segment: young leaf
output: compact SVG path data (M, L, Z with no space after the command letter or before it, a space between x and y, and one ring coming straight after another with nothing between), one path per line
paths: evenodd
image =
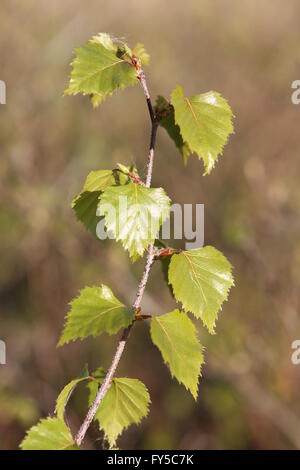
M180 131L183 141L186 142L191 152L195 152L204 162L205 168L204 174L209 174L215 165L219 155L222 154L223 148L227 141L229 136L233 131L232 119L233 115L230 107L227 102L219 93L212 91L190 97L185 97L181 87L177 86L173 92L171 98L171 102L175 111L175 122L180 127Z
M119 181L116 181L116 184L122 185L127 183L131 180L127 177L126 179L126 176L133 175L138 178L139 178L139 175L136 168L133 165L129 167L120 163L118 163L117 166L120 171L119 177Z
M149 243L154 241L160 226L168 216L170 201L162 188L148 188L131 182L126 185L117 187L110 187L105 190L100 198L99 209L99 213L105 216L105 223L107 230L112 231L116 237L117 240L121 240L124 248L128 250L131 257L135 260L140 256L142 256Z
M99 367L97 370L92 373L92 378L95 379L88 382L87 386L89 390L89 406L91 406L94 400L94 399L99 387L102 383L105 377L107 372L103 367Z
M76 386L81 382L90 378L89 373L87 367L85 367L82 373L78 378L73 380L65 386L59 395L56 402L56 406L55 410L58 418L62 420L64 420L64 415L66 406Z
M96 215L99 198L103 190L107 187L115 183L112 170L99 170L90 172L82 189L78 196L72 201L72 207L76 214L77 219L83 223L88 230L95 234L97 225L101 217Z
M77 449L70 432L64 421L58 418L49 418L45 419L41 419L39 423L28 430L26 435L20 446L22 450L73 450Z
M145 49L144 45L140 43L137 43L132 52L133 55L141 60L142 66L146 66L149 65L150 60L150 56Z
M160 316L152 317L151 322L151 336L153 343L157 346L161 353L165 362L169 365L172 377L176 377L179 382L184 384L186 388L190 390L195 399L197 398L198 380L203 362L202 347L197 338L195 326L192 321L188 318L187 314L177 309L169 313Z
M138 177L137 169L133 166L129 167L119 164L118 163L119 171L105 170L99 170L90 172L80 193L72 202L72 207L76 214L77 219L83 223L87 229L91 231L95 236L98 223L102 217L96 214L100 196L106 188L112 185L122 185L130 181L129 174L130 173Z
M187 163L188 158L192 153L187 143L183 141L183 139L181 135L179 126L175 123L174 108L164 97L158 96L156 103L156 115L160 116L159 123L167 132L170 137L174 142L182 156L185 164Z
M147 415L150 402L149 394L144 384L140 381L136 379L124 378L114 378L109 389L103 399L96 413L95 418L99 423L100 429L104 431L105 435L109 442L110 447L115 447L118 436L131 424L137 424ZM97 390L93 382L89 386L90 392L89 403L91 404L94 400Z
M94 107L98 106L108 95L110 95L119 88L123 89L126 85L131 85L137 82L137 73L135 68L132 63L132 52L127 45L117 40L113 40L111 36L105 33L101 33L93 37L82 47L75 49L75 58L72 63L72 68L69 86L65 93L74 95L81 93L84 95L91 95L92 99L92 103ZM135 55L141 54L141 62L146 63L149 57L142 45L137 45L135 49Z
M224 255L213 247L207 245L206 247L182 252L183 253L173 255L169 267L169 282L171 283L176 300L181 302L184 310L192 312L197 318L201 318L210 333L213 334L217 317L222 304L227 299L230 288L234 285L234 281L231 271L231 265Z
M134 313L132 309L124 305L115 297L110 289L103 284L101 287L87 287L80 291L80 295L71 302L71 309L66 318L66 323L58 345L62 345L72 340L82 339L90 335L96 336L104 332L111 334L117 333L122 327L126 327L133 321Z

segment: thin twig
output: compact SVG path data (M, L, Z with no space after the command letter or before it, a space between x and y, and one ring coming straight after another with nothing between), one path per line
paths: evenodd
M150 187L151 183L153 167L154 156L154 152L156 136L158 126L158 122L155 120L153 121L152 122L152 128L151 135L149 152L147 166L146 187Z
M105 378L96 395L95 399L86 416L75 438L76 445L80 446L93 419L101 402L109 388L122 355L130 332L134 323L133 323L123 330L121 338L114 356ZM155 118L153 109L144 73L141 67L141 64L137 62L136 66L138 78L145 94L148 108L152 125L150 144L147 166L147 173L145 186L150 188L152 175L156 135L158 124ZM136 311L140 306L143 295L145 290L149 275L150 270L154 260L154 245L152 242L148 248L146 262L142 277L140 282L132 308Z
M144 92L146 99L150 117L152 125L150 142L148 159L147 166L146 187L150 187L151 183L153 167L154 153L156 137L159 122L156 118L154 113L148 88L144 72L142 68L139 60L135 60L134 62L137 72L137 77L140 82Z

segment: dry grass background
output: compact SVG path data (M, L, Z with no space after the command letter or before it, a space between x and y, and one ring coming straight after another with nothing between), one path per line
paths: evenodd
M53 411L56 397L65 383L77 375L87 361L92 368L109 363L118 338L104 337L56 349L68 303L82 286L105 283L125 302L132 302L144 262L131 266L127 256L115 242L100 243L85 232L72 213L70 203L90 170L134 162L143 175L150 128L143 96L139 87L133 87L108 99L97 111L92 111L86 98L63 98L73 48L101 30L125 37L132 46L140 40L152 56L147 75L152 95L169 95L176 84L181 84L188 95L215 89L228 99L235 113L235 133L213 173L202 178L202 164L192 157L185 170L178 152L161 129L159 133L154 173L154 186L163 185L174 202L205 204L205 240L223 251L233 263L236 285L220 316L215 337L209 337L200 325L200 336L207 349L197 405L183 388L173 382L158 353L151 345L145 324L133 332L118 372L144 381L152 394L151 416L139 427L132 427L119 440L120 448L200 448L300 448L299 366L291 365L291 341L300 338L299 304L300 264L299 220L300 210L299 124L300 108L291 104L291 82L299 77L300 56L299 1L257 0L122 1L34 0L2 0L0 7L0 78L7 83L7 106L0 106L0 337L7 342L7 365L0 367L0 449L16 449L27 428ZM159 266L155 266L143 304L144 309L160 314L171 310L174 305L161 276ZM82 388L71 400L68 416L72 428L77 429L85 412L85 392ZM93 426L86 442L86 448L103 448L102 438Z

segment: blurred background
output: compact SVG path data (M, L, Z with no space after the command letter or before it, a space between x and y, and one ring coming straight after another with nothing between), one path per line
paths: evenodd
M136 85L110 97L94 112L85 97L64 97L73 49L101 30L124 38L132 46L141 41L151 56L150 67L146 70L149 88L154 99L158 93L168 97L175 86L180 83L188 96L214 89L220 92L229 100L235 115L235 132L211 175L202 178L203 167L196 157L191 157L185 169L181 157L163 129L159 130L153 180L153 186L163 186L174 203L205 203L205 244L212 244L224 252L233 264L236 284L217 321L217 335L210 337L199 322L199 336L207 351L196 405L189 393L173 379L150 341L147 324L137 324L130 338L117 374L141 379L149 389L152 401L149 417L138 427L133 425L119 438L119 447L125 449L300 449L300 367L291 363L291 342L300 338L300 246L299 229L300 203L299 128L300 108L291 103L291 82L300 78L299 1L255 0L122 1L80 0L2 0L0 6L0 79L7 83L7 104L0 106L0 337L7 344L7 365L0 365L0 449L17 449L27 429L43 417L53 413L57 395L65 384L78 375L87 362L92 370L100 366L108 367L119 337L102 336L56 348L70 301L83 286L106 283L120 299L129 304L133 301L144 261L131 265L128 255L113 241L100 242L92 237L76 219L70 207L72 198L79 192L89 171L114 167L116 163L135 164L144 177L150 126L142 90ZM166 313L175 307L157 263L153 268L142 307L154 314ZM86 391L83 386L73 395L68 408L68 419L73 430L78 428L86 412ZM106 447L95 423L88 434L84 447L98 449Z

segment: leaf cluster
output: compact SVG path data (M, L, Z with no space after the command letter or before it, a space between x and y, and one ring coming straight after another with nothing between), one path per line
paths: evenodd
M199 379L203 362L203 347L199 341L196 327L189 315L201 320L210 333L214 333L218 314L234 283L231 264L222 253L212 246L181 252L168 247L166 256L161 259L166 281L180 307L159 316L153 316L150 311L144 316L118 299L107 285L85 287L71 303L59 345L91 336L96 338L104 333L112 335L129 326L138 319L147 319L152 342L158 349L172 376L197 398ZM128 252L132 261L142 257L150 244L155 244L159 256L160 241L156 238L160 227L169 215L170 200L163 188L146 187L135 168L119 164L116 168L91 171L87 177L82 189L72 203L77 219L96 236L98 223L104 219L105 226ZM219 93L212 91L187 97L180 85L172 91L170 101L159 95L154 108L155 122L165 129L181 154L185 164L193 153L204 162L204 174L209 174L214 167L233 129L232 121L233 115L228 103ZM148 64L150 58L143 45L139 44L132 50L122 41L116 39L105 33L100 33L75 51L67 94L76 95L80 93L89 96L94 107L98 106L105 98L118 90L137 83L144 76L142 67ZM110 447L115 447L118 436L131 424L138 424L149 412L150 398L147 388L139 379L114 377L94 417L109 443ZM105 377L105 371L101 367L91 374L86 367L80 376L70 381L59 394L56 404L56 417L43 419L35 426L29 430L21 445L23 450L40 449L76 449L75 444L65 419L65 411L68 401L78 384L86 382L89 392L89 405L91 405Z

